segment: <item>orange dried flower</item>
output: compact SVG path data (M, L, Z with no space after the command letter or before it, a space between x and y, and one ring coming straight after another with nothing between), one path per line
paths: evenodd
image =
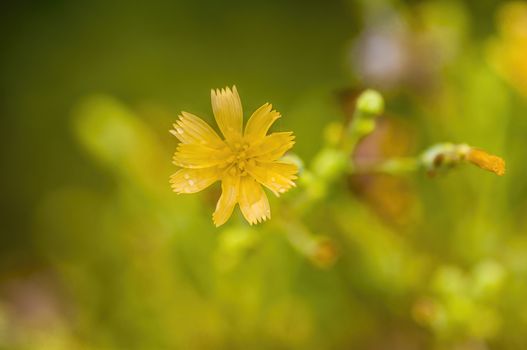
M505 173L506 169L505 161L501 158L497 156L488 153L482 150L475 148L471 148L469 152L466 155L466 160L482 169L492 172L502 177Z

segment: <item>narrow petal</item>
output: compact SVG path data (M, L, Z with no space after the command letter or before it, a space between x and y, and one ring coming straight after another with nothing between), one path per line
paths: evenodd
M219 170L215 167L210 168L196 169L181 169L170 177L170 181L173 191L179 194L182 193L196 193L206 188L219 179Z
M214 149L198 144L194 144L180 143L177 148L177 150L173 157L173 163L181 167L198 169L201 168L209 168L224 163L230 154L229 150L226 147L221 149Z
M271 214L268 199L260 184L255 181L251 176L245 176L241 178L239 196L238 200L242 213L246 219L251 225L262 222L271 217Z
M211 100L213 112L217 123L225 138L229 142L238 142L242 137L243 115L241 102L236 88L234 85L232 90L227 87L227 88L219 90L211 90Z
M265 137L261 141L251 145L247 151L248 157L254 157L256 160L264 162L271 162L276 160L282 157L294 144L294 137L292 132L281 132L277 133L273 133Z
M272 104L266 103L255 111L250 118L247 123L245 130L245 136L244 134L246 140L259 140L265 137L268 131L271 126L276 120L280 118L280 113L272 109Z
M187 112L182 112L177 122L173 125L174 129L169 131L177 137L180 142L185 143L193 143L205 145L214 148L220 148L224 146L224 143L214 130L204 121L200 118Z
M222 180L222 193L219 200L218 200L215 212L213 214L213 221L217 228L218 227L224 224L230 217L237 202L239 191L239 185L240 181L239 177L225 176Z
M293 180L297 179L298 170L297 166L289 163L283 163L277 162L269 163L249 162L247 168L247 172L257 181L272 191L277 196L285 192L296 185Z

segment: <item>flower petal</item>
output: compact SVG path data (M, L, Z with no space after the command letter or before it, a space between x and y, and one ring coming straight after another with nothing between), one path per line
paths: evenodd
M196 169L180 169L170 177L170 181L173 191L179 194L182 193L196 193L206 188L219 179L219 170L215 167L210 168Z
M242 213L250 225L262 222L271 217L271 214L268 199L260 184L255 181L251 176L245 176L241 177L239 196L238 200Z
M215 212L213 214L213 221L217 228L222 225L229 219L238 200L240 178L236 177L227 176L222 179L222 193L219 200L218 200Z
M173 124L174 129L169 131L177 137L180 142L185 143L195 143L205 145L214 148L220 148L224 146L224 143L214 130L204 121L200 118L187 112L182 112L177 122Z
M211 100L213 112L217 123L225 138L229 142L238 142L242 137L243 115L241 102L236 88L234 85L232 91L228 87L224 89L211 90Z
M295 164L277 162L269 163L250 162L247 166L247 172L257 181L272 191L277 196L285 192L296 185L293 180L297 179L298 168Z
M277 133L273 133L269 135L264 137L261 141L251 145L247 152L248 157L253 157L257 160L263 162L272 162L282 157L294 144L294 137L292 132L281 132Z
M199 144L189 143L191 144L184 143L180 143L177 148L177 150L173 157L173 163L181 167L198 169L201 168L206 168L216 166L225 162L231 152L226 147L219 149L210 148Z
M258 140L265 137L269 129L274 122L281 117L280 113L272 109L272 104L266 103L255 111L249 119L245 128L245 133L244 135L246 140Z

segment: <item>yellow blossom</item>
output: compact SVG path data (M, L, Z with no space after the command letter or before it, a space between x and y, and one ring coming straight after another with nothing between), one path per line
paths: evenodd
M271 217L268 199L261 185L266 187L278 196L293 187L298 170L295 165L279 160L294 144L293 132L280 132L267 134L270 127L281 115L267 102L253 113L243 131L243 115L241 102L235 85L232 89L211 90L211 103L216 122L224 137L223 139L204 121L198 117L183 111L170 132L180 141L173 158L173 163L182 168L170 177L171 188L177 193L194 193L202 190L217 181L221 181L222 192L213 215L213 221L216 226L224 224L230 217L236 204L239 204L242 214L250 224L260 223Z

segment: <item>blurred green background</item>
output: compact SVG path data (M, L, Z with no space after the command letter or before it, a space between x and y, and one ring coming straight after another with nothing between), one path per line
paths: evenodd
M3 132L1 140L0 349L527 349L527 169L524 158L527 147L527 3L515 1L391 1L387 0L293 1L96 1L25 0L0 4L0 111ZM178 141L167 132L182 109L213 122L209 90L235 84L239 89L246 116L267 101L284 115L273 129L294 131L298 141L293 150L307 165L332 138L332 130L351 118L355 95L367 86L378 89L386 98L386 112L374 133L361 142L352 156L358 164L416 155L437 142L467 143L506 158L508 171L504 178L465 165L433 179L422 173L342 175L321 190L304 185L272 203L273 219L261 225L248 227L237 210L226 226L216 229L210 218L220 191L218 185L199 194L175 196L167 181L176 168L170 161ZM289 217L288 204L302 199L302 193L317 193L317 199L301 213Z

